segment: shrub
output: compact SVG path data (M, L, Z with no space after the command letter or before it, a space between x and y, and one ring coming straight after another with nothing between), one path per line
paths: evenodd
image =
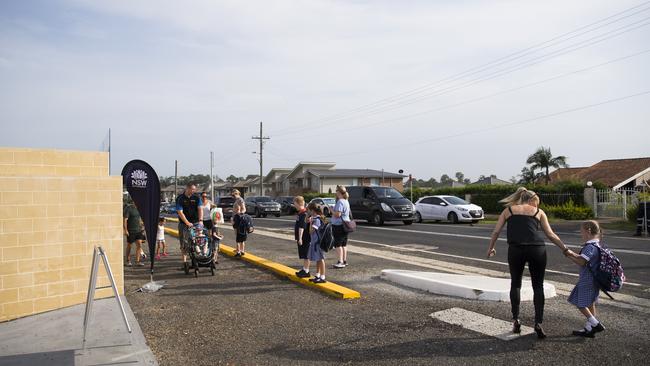
M571 200L561 205L551 205L541 204L540 208L545 211L547 215L551 217L568 220L584 220L593 218L593 212L590 207L582 206L575 205L572 200Z
M473 203L481 206L486 213L500 213L504 207L498 201L515 192L520 185L467 185L469 186L455 188L447 187L433 189L413 188L413 200L416 201L422 196L437 195L452 195L464 198L469 195L469 200ZM557 206L562 205L571 201L574 206L579 207L583 207L582 203L576 206L575 202L583 203L584 186L581 182L566 181L550 185L525 185L528 189L532 189L540 196L542 203L551 206ZM407 188L403 193L405 197L410 197L410 192Z

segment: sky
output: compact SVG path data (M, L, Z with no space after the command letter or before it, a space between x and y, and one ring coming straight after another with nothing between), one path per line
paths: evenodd
M272 168L292 168L300 161L336 162L338 168L363 168L410 173L416 178L426 179L460 171L471 179L492 174L507 180L519 173L529 155L541 146L550 147L554 155L567 155L569 166L589 166L601 160L650 156L650 43L650 2L621 0L401 1L165 1L8 0L0 2L0 146L89 150L104 150L111 129L111 173L117 176L127 161L138 158L149 162L160 176L174 175L174 160L178 161L179 175L209 174L211 150L215 155L214 173L219 176L258 174L258 140L260 120L264 123L264 175Z

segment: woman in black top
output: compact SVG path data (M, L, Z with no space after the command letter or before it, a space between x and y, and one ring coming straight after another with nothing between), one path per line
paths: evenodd
M491 237L488 252L488 258L496 254L495 245L503 226L507 223L508 261L511 277L510 297L513 317L513 333L520 333L521 325L519 318L520 292L525 263L528 263L534 295L535 319L535 330L539 338L545 338L546 336L542 328L544 303L545 299L543 284L547 260L544 236L560 248L566 254L570 251L550 227L546 214L538 207L540 202L539 195L521 186L515 193L500 201L506 205L499 218Z

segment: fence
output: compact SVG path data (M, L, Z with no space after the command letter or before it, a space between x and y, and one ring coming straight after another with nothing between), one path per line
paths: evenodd
M594 197L595 215L597 217L606 217L627 219L628 209L637 205L639 201L640 192L636 190L627 190L623 189L615 190L607 189L605 190L597 190Z

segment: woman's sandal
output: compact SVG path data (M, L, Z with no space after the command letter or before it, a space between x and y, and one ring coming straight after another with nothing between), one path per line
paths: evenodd
M514 320L513 324L513 328L512 332L516 334L522 333L521 332L521 324L520 320L516 319L518 320Z
M546 337L546 335L543 329L540 324L536 323L534 327L534 329L537 334L538 339L545 339Z

